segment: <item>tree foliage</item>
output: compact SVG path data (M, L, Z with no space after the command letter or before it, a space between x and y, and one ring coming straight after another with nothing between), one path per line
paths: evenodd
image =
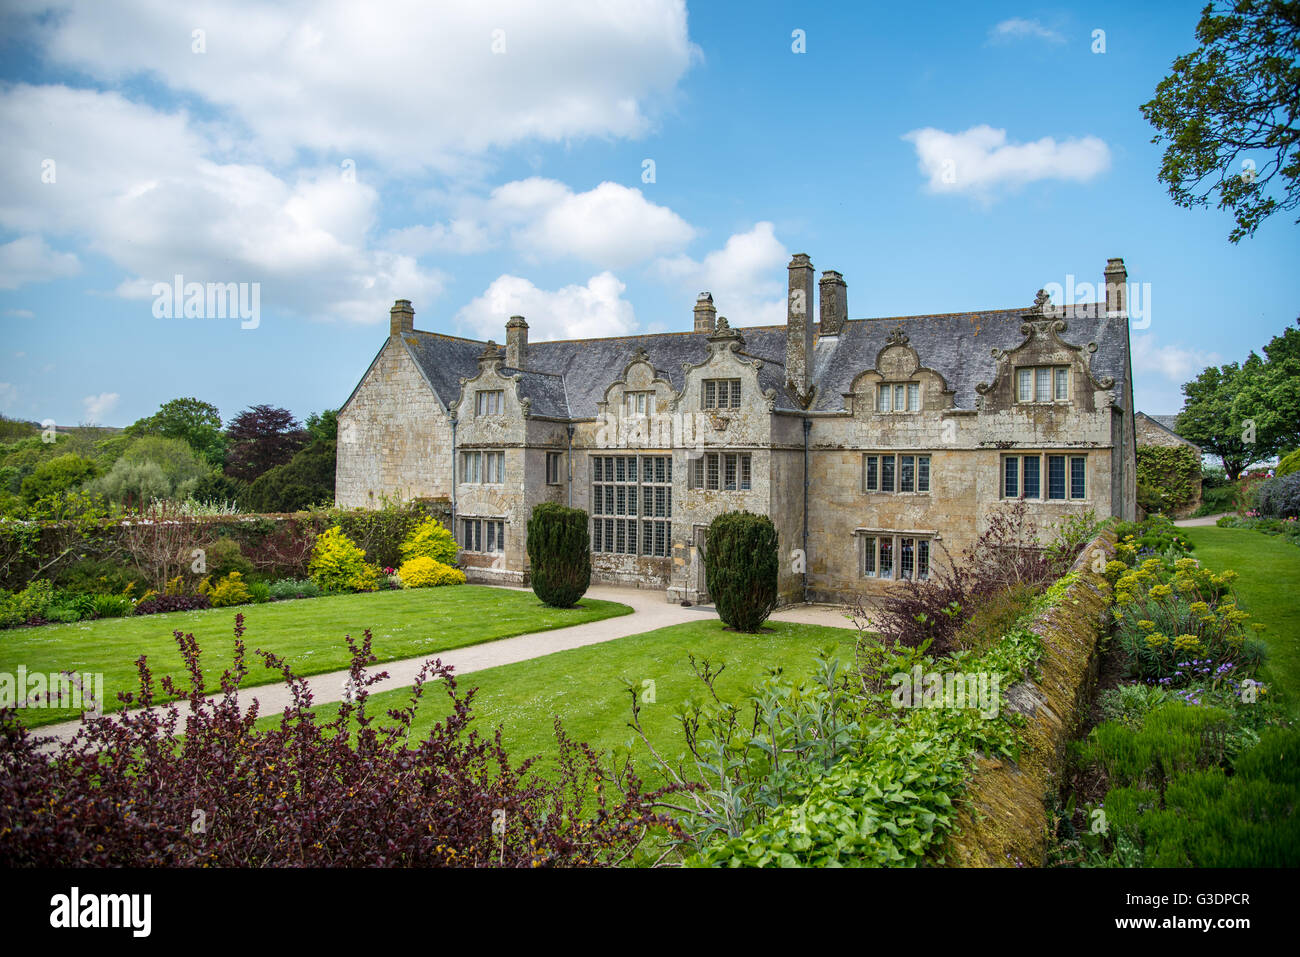
M221 466L225 455L225 437L222 431L222 422L218 409L211 404L192 397L174 399L165 403L152 415L138 420L125 430L127 435L133 437L152 435L182 440L214 466Z
M739 631L755 634L777 605L779 560L777 531L769 517L742 511L724 513L713 520L707 532L705 561L707 589L722 621Z
M527 548L532 588L539 599L547 605L562 608L573 607L589 587L591 574L588 517L585 511L554 503L541 503L534 508L527 524Z
M237 415L231 422L227 432L228 450L225 468L227 474L251 482L274 467L289 462L306 441L308 435L289 410L262 404L247 409Z
M1171 74L1158 84L1154 98L1140 107L1145 117L1157 130L1152 142L1166 144L1159 176L1178 206L1208 207L1217 195L1216 208L1230 210L1236 222L1228 237L1233 243L1253 234L1266 216L1300 207L1300 3L1290 0L1217 0L1205 6L1196 29L1199 48L1174 60Z

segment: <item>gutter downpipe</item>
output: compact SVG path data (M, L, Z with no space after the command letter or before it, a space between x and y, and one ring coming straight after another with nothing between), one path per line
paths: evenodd
M803 561L803 601L808 602L808 503L810 482L809 477L809 439L811 428L811 420L806 414L803 420L803 504L802 527Z
M457 473L456 460L456 441L457 419L456 413L453 409L450 414L451 436L451 513L452 533L454 538L455 533Z
M572 464L572 442L575 430L575 426L571 423L566 426L567 437L566 450L566 463L568 494L568 506L573 507L573 474L574 472Z

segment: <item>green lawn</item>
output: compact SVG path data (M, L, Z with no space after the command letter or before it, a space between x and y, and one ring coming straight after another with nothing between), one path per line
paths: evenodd
M1199 526L1180 529L1195 546L1193 554L1206 565L1218 571L1233 569L1240 575L1236 588L1239 605L1267 628L1261 637L1268 643L1269 657L1263 676L1265 681L1279 687L1292 714L1300 717L1300 548L1278 536L1270 536L1253 530Z
M460 691L478 688L474 701L475 724L480 734L490 735L499 724L503 730L503 742L514 761L541 755L543 767L552 767L555 753L554 716L561 716L567 735L603 751L631 743L638 770L649 781L655 781L647 751L629 727L631 698L625 689L629 683L641 690L646 679L654 682L654 703L642 703L641 721L657 751L669 760L685 756L681 726L673 714L687 698L702 701L707 691L690 667L689 655L727 664L715 686L723 700L742 701L746 689L777 667L798 678L811 674L817 650L833 647L843 668L852 666L855 632L848 629L769 621L761 635L729 633L718 619L706 619L468 674L460 681ZM428 685L416 716L414 741L423 737L430 725L448 712L447 697L441 685ZM372 696L368 708L384 724L390 723L385 711L409 702L409 687ZM279 715L260 718L261 728L279 724ZM315 709L332 717L335 704Z
M115 692L139 688L135 660L146 653L156 680L166 673L183 678L181 657L172 634L175 629L194 634L204 655L205 680L213 687L233 655L233 624L236 613L242 612L247 626L244 639L251 660L245 687L281 680L251 654L259 648L284 656L300 676L342 669L350 662L344 635L360 638L365 628L372 629L374 653L382 662L411 658L536 631L542 631L630 613L628 605L586 598L574 610L545 607L531 592L474 585L450 587L401 590L324 597L208 610L101 620L0 631L0 673L14 673L21 664L29 674L68 671L103 674L105 709L119 708ZM77 716L67 709L29 709L23 715L29 727Z

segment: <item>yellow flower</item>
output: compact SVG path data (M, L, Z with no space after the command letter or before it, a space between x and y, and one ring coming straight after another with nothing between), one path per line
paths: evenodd
M1170 586L1161 584L1152 586L1149 592L1150 597L1155 598L1162 598L1169 597L1172 593Z
M1146 636L1145 641L1148 647L1155 649L1162 647L1168 643L1168 637L1160 633L1153 633Z
M1146 631L1152 631L1155 627L1155 622L1148 620L1139 620L1137 623L1138 627Z
M1203 615L1209 611L1209 607L1207 603L1203 601L1198 601L1193 603L1189 607L1191 612L1199 615Z

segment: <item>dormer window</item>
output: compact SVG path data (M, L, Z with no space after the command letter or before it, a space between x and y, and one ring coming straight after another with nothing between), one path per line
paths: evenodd
M741 379L707 379L702 382L702 405L704 409L739 409L741 405Z
M476 394L476 415L480 416L500 414L503 412L503 390L479 390Z
M876 411L881 413L894 412L915 412L920 410L920 384L915 382L905 383L881 383L878 387L877 396Z
M653 392L643 391L625 392L626 415L631 416L645 416L653 409Z
M1068 401L1068 366L1039 366L1017 368L1016 391L1016 401L1023 403L1043 403Z

